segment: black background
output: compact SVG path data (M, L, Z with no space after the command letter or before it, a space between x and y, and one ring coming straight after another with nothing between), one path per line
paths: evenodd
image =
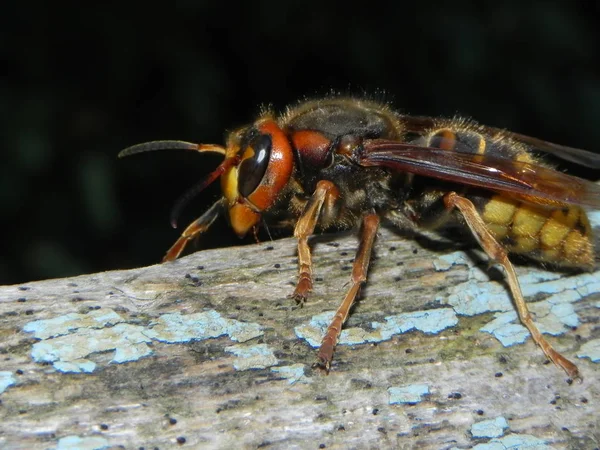
M596 151L600 136L599 10L596 2L547 1L529 2L420 2L416 4L367 2L362 5L269 1L243 3L180 1L154 8L142 3L123 2L95 7L44 2L4 3L0 17L0 138L3 146L0 173L0 211L3 229L0 256L0 285L157 263L180 232L169 227L169 211L178 196L218 164L219 158L183 152L152 153L119 160L115 157L121 149L135 143L159 139L175 139L222 144L226 131L253 120L261 105L270 104L278 110L302 98L336 92L371 95L389 101L402 112L427 115L452 115L458 112L484 123L544 138L551 141ZM215 185L186 209L180 223L192 221L219 195ZM201 245L221 245L220 234L231 234L222 222Z

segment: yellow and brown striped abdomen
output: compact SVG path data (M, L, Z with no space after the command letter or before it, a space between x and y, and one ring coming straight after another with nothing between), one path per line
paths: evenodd
M594 253L592 231L585 211L580 207L573 205L543 205L525 201L507 194L494 194L482 196L474 191L465 189L462 194L471 198L489 229L497 240L510 252L521 254L539 261L566 267L591 268L594 264ZM484 133L477 125L461 120L440 123L438 128L428 134L426 145L453 151L506 158L516 161L542 165L530 152L527 146L499 134L492 136Z
M522 202L514 198L502 195L495 195L481 207L480 214L495 238L511 252L528 256L539 261L551 263L564 267L572 267L591 268L594 263L594 253L591 228L585 211L577 206L570 206L563 208L551 208L529 203Z

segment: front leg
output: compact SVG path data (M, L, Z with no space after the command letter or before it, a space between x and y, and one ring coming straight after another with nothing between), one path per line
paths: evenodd
M337 187L330 181L322 180L319 181L313 194L307 203L295 227L294 234L298 241L298 250L299 272L298 281L294 292L291 296L299 303L304 303L308 295L312 290L312 265L311 252L308 243L308 239L313 233L322 211L324 216L330 216L336 214L337 210L336 206L340 197L340 193Z
M223 198L216 201L204 214L189 225L168 251L164 257L162 262L172 261L178 258L181 253L184 249L188 242L205 232L212 224L222 211L224 206L224 200Z

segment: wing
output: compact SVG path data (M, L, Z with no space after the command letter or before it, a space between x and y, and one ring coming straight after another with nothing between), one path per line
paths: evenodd
M532 137L498 128L478 125L483 131L492 136L499 134L523 143L531 147L570 162L595 169L600 169L600 154L576 148L556 144ZM427 131L435 127L438 119L432 117L420 116L407 116L401 116L407 132L422 135Z
M496 156L480 155L451 151L388 140L375 139L364 141L363 148L355 158L361 166L383 166L395 170L457 183L511 194L535 203L556 205L565 204L577 204L600 209L600 185L542 166L512 160Z

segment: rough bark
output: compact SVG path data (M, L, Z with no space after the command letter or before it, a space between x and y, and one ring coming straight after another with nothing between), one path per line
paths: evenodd
M572 303L582 325L548 340L579 366L585 381L569 383L561 370L550 364L530 339L523 344L504 348L492 335L479 330L494 317L494 312L458 317L457 325L435 333L408 331L381 342L338 346L329 376L311 367L317 351L294 332L318 314L336 309L347 287L356 244L355 234L350 233L314 238L315 292L304 307L298 307L289 297L298 271L293 238L243 247L201 251L171 263L124 271L116 271L0 287L0 368L6 388L0 397L0 448L63 448L71 439L94 448L171 448L176 446L195 448L468 448L490 440L495 431L478 432L475 423L504 417L495 421L510 439L548 444L554 448L594 448L599 446L600 367L589 359L576 357L586 343L598 342L599 292L583 292L580 300ZM472 265L484 267L486 263L470 252L464 261L440 267L443 256L457 249L423 240L410 240L384 228L379 235L367 285L344 328L369 333L389 315L449 307L445 302L474 273ZM200 326L231 330L224 336L200 340L182 336L176 344L155 338L165 317L184 320L199 312L210 312L212 319L200 318ZM57 347L59 338L63 349L105 339L103 350L69 360L44 351L40 344ZM426 395L395 405L393 387L425 386ZM261 326L260 336L247 340L236 333L239 322ZM484 288L506 290L494 269L490 277L500 281L478 280ZM258 351L257 359L243 359L242 351ZM521 277L532 271L530 266L518 267ZM221 319L233 319L232 328L220 324ZM114 347L135 355L115 355ZM541 293L529 300L542 300L549 295ZM68 370L88 370L95 365L92 372L73 373ZM575 275L564 275L567 282Z

